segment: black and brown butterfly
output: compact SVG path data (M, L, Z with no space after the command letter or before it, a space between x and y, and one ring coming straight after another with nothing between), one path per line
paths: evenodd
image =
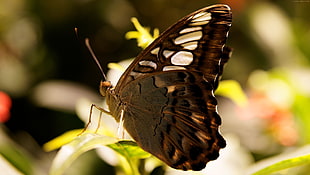
M208 161L216 159L219 155L219 149L226 147L226 142L219 133L218 129L221 124L221 119L217 112L217 101L214 96L214 92L218 85L219 80L222 74L224 64L228 61L232 50L225 45L228 33L232 20L232 16L229 6L222 4L217 4L199 10L183 18L170 27L145 49L140 53L123 74L114 88L109 81L100 81L100 92L106 99L111 115L119 122L123 122L124 127L132 137L143 149L152 154L173 168L185 170L202 170Z

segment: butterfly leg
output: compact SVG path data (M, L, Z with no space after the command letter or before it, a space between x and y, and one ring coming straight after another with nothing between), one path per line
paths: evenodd
M102 113L105 113L110 115L112 114L108 111L99 106L95 105L97 104L92 104L90 108L90 111L88 121L86 125L82 131L79 135L80 135L85 132L91 123L92 119L91 120L92 114L92 112L94 107L100 111L99 120L98 126L97 127L95 131L95 133L97 132L100 127L100 123L102 115Z
M99 118L98 122L99 120L97 127L95 131L96 134L97 132L100 127L102 115L102 111L100 111Z
M124 110L121 110L121 113L120 120L117 132L118 137L122 139L124 139L124 126L123 128L124 120L123 118L124 114Z

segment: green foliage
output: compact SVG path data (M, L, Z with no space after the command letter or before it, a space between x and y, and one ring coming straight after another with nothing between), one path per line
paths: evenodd
M4 169L13 169L10 171L14 172L14 171L25 174L25 175L29 175L33 174L32 162L30 158L23 152L19 149L13 145L1 145L0 148L0 158L3 159L5 159L0 161L1 162L3 163L3 161L6 160L8 164L2 166L8 166Z
M71 165L73 161L79 157L83 153L95 148L111 144L117 142L116 138L109 137L102 135L87 133L83 133L83 134L75 138L74 140L67 144L62 147L53 161L53 163L50 170L50 175L60 175L64 173L66 169L67 168Z
M310 156L308 153L308 155L297 157L280 161L274 164L264 168L252 174L253 175L266 175L286 169L291 168L296 166L300 166L306 164L310 164Z
M108 146L121 155L126 159L127 163L129 166L129 168L128 168L123 164L121 168L122 168L125 173L129 175L136 175L140 174L139 170L140 164L140 159L144 159L150 157L151 155L140 148L135 142L123 140L124 141L120 141L117 143L109 145Z
M144 159L150 157L150 154L146 152L139 147L136 142L124 140L107 146L109 147L123 156L128 158L129 159Z

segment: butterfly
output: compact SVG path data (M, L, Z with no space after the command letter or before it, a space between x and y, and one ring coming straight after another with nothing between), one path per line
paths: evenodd
M122 122L124 127L141 148L157 157L168 165L176 169L189 170L202 170L208 161L217 159L220 149L226 147L226 142L219 132L219 127L221 123L221 119L217 112L217 101L213 95L223 71L223 67L230 57L232 49L224 45L232 22L232 14L228 5L217 4L203 8L188 15L181 19L165 31L144 50L139 54L122 75L114 88L110 82L105 80L100 82L100 94L104 96L109 107L109 112L118 122Z

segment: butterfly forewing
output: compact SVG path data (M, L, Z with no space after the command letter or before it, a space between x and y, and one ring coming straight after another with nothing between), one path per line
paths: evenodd
M217 158L219 154L219 149L225 147L225 141L218 131L221 120L216 111L217 102L213 94L216 88L223 69L224 64L229 60L231 49L225 46L228 31L231 24L231 13L228 5L213 5L197 11L183 18L164 32L138 56L125 72L114 89L109 89L107 95L107 103L112 114L118 122L122 113L125 128L141 147L174 168L186 170L200 170L205 167L206 163Z
M214 83L218 75L219 77L219 63L222 58L223 50L231 24L232 18L230 8L226 5L222 5L220 4L207 7L199 10L183 18L169 28L164 32L152 43L143 51L139 54L132 64L128 68L120 79L115 89L116 91L120 91L126 84L139 77L145 76L149 73L159 72L169 70L183 69L188 68L188 69L202 71L205 77L210 83Z

